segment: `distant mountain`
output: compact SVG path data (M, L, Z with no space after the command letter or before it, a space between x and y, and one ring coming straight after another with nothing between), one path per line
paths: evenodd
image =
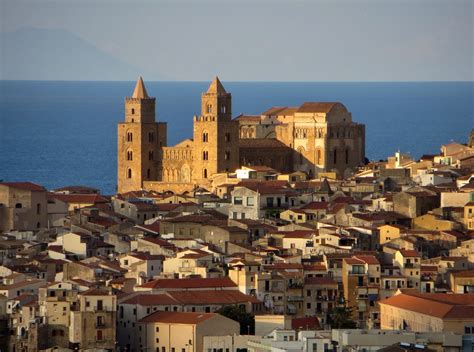
M14 31L0 33L0 79L25 80L134 80L140 74L145 74L139 69L120 60L113 56L102 51L90 43L68 31L60 29L41 29L28 27Z

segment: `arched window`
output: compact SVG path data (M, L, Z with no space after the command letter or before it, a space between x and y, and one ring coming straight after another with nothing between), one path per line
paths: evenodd
M127 132L127 140L128 142L132 142L133 140L133 136L132 132Z
M154 152L153 151L149 151L149 159L150 161L154 160Z
M221 105L221 113L226 113L226 106L225 105Z
M154 134L153 132L149 132L148 137L149 137L149 141L150 143L154 142Z
M132 107L131 112L132 115L135 114L135 109L133 108Z
M334 149L333 154L333 163L336 164L337 164L337 149Z
M230 160L230 151L226 151L225 154L225 160Z
M207 113L212 113L212 105L211 104L207 104L207 108L206 109Z
M208 174L207 169L203 169L203 178L207 178L208 176Z
M130 178L128 179L132 178L132 170L129 168L127 171L127 178Z
M206 132L205 131L202 135L202 141L204 142L208 142L208 133Z
M349 150L350 149L346 148L345 153L345 163L348 164L349 164Z
M22 203L16 203L15 208L18 208L16 209L21 208L22 208Z
M36 210L37 215L40 215L41 213L41 204L39 203L37 203Z
M208 160L208 151L203 151L203 160Z
M129 150L128 152L127 150L127 159L128 161L132 161L133 159L133 151Z

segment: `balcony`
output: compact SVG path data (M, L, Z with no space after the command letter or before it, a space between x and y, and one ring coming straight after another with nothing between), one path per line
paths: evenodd
M287 299L288 302L302 302L304 300L303 296L288 296Z

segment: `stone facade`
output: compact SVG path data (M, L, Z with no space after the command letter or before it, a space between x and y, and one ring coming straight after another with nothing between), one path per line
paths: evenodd
M299 171L305 172L310 178L316 177L319 173L331 171L345 177L365 161L365 125L353 123L351 113L340 103L305 103L298 107L271 108L258 116L239 115L232 120L232 98L216 76L206 93L201 94L201 115L193 117L193 139L187 139L174 146L166 146L167 134L166 124L155 120L155 98L149 97L141 77L137 82L133 95L125 100L125 122L119 123L118 132L118 193L143 189L162 191L171 190L180 192L192 190L195 186L208 187L213 176L217 174L234 172L240 166L250 166L265 165L284 173Z

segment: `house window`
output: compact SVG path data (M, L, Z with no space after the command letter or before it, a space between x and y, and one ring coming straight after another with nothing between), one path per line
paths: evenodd
M97 330L96 336L96 340L98 341L102 341L103 339L103 334L102 330Z
M135 110L133 107L131 110L131 114L134 115L135 114Z
M225 154L225 160L230 160L230 151L226 151Z
M348 164L349 164L349 150L350 149L346 148L345 153L345 163Z
M208 142L208 133L206 132L204 132L202 136L202 141L204 142Z
M230 133L226 133L225 136L225 142L230 142L231 141L231 137Z
M333 154L333 163L336 164L337 164L337 149L334 149Z
M203 178L205 178L205 180L208 176L208 174L207 169L204 169L203 172Z
M153 132L149 132L148 137L149 135L149 141L150 143L154 142L154 134Z
M226 106L225 105L221 105L221 113L226 113Z
M212 106L213 105L209 104L207 106L207 113L210 113L208 114L212 113Z
M154 160L154 152L153 151L149 151L149 159L150 161Z
M254 197L247 197L247 206L254 206Z
M130 178L128 179L132 178L132 170L129 168L127 171L127 178Z
M127 151L127 159L128 161L132 161L133 159L133 151Z
M237 205L242 205L243 203L243 197L240 196L236 197L238 196L234 197L234 204Z
M208 160L208 151L203 151L203 160Z
M22 204L20 203L16 203L15 206L15 208L20 209L18 208L22 208Z
M273 199L274 198L270 197L266 199L267 201L267 207L269 208L273 207L274 201L273 203Z
M150 179L151 177L151 170L149 169L147 169L147 178Z
M133 136L132 132L127 132L127 140L128 142L132 142L133 140Z
M36 211L37 215L40 215L41 213L41 205L39 202L36 207Z

